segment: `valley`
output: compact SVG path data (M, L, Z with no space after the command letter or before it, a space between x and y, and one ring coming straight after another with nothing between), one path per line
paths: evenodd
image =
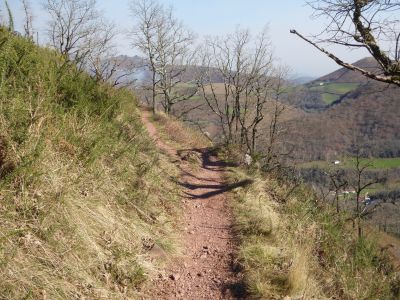
M321 189L330 190L331 184L326 172L335 168L333 161L340 161L339 168L350 177L354 167L354 155L359 149L364 154L361 163L368 168L367 178L380 178L383 182L374 184L363 192L362 197L370 197L376 200L375 205L376 212L370 216L369 223L376 228L383 228L383 224L396 229L388 230L396 234L400 234L400 223L398 223L400 199L400 137L398 129L400 125L400 106L396 103L400 97L400 91L393 87L367 80L354 72L343 69L339 70L300 86L285 85L281 98L277 100L285 109L279 121L279 126L284 129L280 137L279 147L281 152L291 152L285 159L287 164L296 166L299 170L300 176L309 184L317 188L317 193ZM199 91L192 99L177 104L174 108L174 114L182 119L189 126L209 135L213 140L218 142L222 133L218 123L218 119L204 102L203 97ZM205 88L206 93L214 92L222 101L226 85L219 82L214 82ZM259 131L267 131L274 106L272 101L267 107L267 113ZM374 69L370 59L364 59L355 64ZM345 201L352 203L352 197L348 195L342 199L342 206L352 209L352 205L348 206ZM194 77L187 76L189 83L184 87L195 88ZM258 145L259 149L269 146L266 140ZM390 200L385 196L389 194L394 195ZM348 187L340 193L353 189Z

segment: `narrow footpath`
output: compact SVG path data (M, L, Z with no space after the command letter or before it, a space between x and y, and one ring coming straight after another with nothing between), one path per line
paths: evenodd
M226 192L235 188L240 185L226 185L223 180L223 175L226 165L223 161L219 161L208 149L175 149L161 141L158 135L156 127L150 122L151 112L143 111L142 120L150 135L155 141L158 147L176 160L181 173L179 184L183 187L182 201L184 216L184 222L181 236L184 249L182 256L167 267L166 276L162 276L154 282L154 287L149 296L152 299L234 299L244 298L240 275L234 272L234 256L236 247L232 230L232 216L228 206ZM194 167L185 159L190 155L198 158L200 166Z

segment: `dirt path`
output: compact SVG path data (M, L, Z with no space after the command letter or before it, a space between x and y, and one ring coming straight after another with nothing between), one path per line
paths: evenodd
M191 149L181 150L175 149L160 140L155 127L149 120L151 113L143 112L142 119L150 135L156 142L157 146L170 155L177 159L178 166L182 172L179 184L183 186L182 202L184 213L184 228L182 235L184 249L183 256L169 266L165 275L154 283L155 288L149 298L154 299L234 299L241 298L243 291L240 278L233 270L233 260L235 249L234 238L232 232L232 223L230 210L227 204L227 199L225 192L239 185L227 186L222 179L225 163L216 159L207 149ZM200 166L195 168L185 160L189 155L196 158L200 161Z

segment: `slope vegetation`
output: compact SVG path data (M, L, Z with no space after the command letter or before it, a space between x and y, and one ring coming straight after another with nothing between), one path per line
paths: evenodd
M0 299L137 299L140 295L140 288L155 268L154 249L161 253L174 251L173 227L178 213L176 187L172 178L177 175L177 170L166 157L159 153L142 128L134 97L130 92L96 84L91 78L66 64L64 60L52 51L36 47L31 41L13 36L4 29L0 29L0 199Z
M251 180L252 184L235 191L232 203L235 219L235 226L240 242L240 248L238 259L243 269L246 286L252 298L257 299L399 299L399 279L388 260L386 251L379 248L373 236L358 239L352 230L347 214L337 214L306 187L288 182L276 176L267 176L254 170L231 169L228 178L232 182Z

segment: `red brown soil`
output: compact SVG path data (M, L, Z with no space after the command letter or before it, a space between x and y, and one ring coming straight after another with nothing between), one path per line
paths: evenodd
M236 187L225 185L223 178L226 164L212 155L208 149L193 149L179 150L165 143L160 139L155 126L149 120L151 113L146 111L142 115L142 120L150 135L155 141L159 148L175 159L181 171L181 175L179 184L183 187L182 202L184 214L181 234L183 249L183 255L171 262L162 276L154 281L154 287L147 294L149 299L235 299L243 297L240 275L234 272L235 240L232 230L232 218L230 209L228 205L226 192ZM200 166L195 166L187 161L187 157L197 158Z

